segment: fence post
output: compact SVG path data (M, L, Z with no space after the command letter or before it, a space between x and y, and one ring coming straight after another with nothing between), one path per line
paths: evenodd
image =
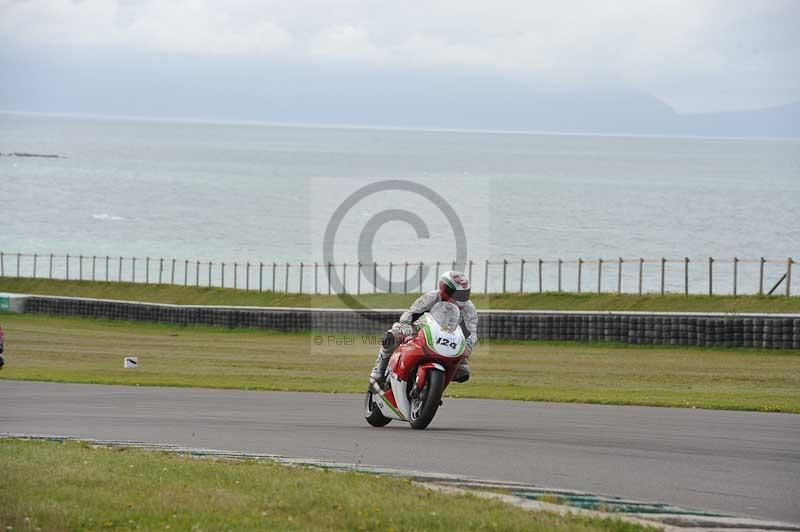
M175 267L176 259L174 258L172 259L171 268L171 280L170 284L173 285L175 284L174 280L175 276Z
M456 267L456 261L454 260L453 259L451 267L451 271L455 271Z
M301 260L299 268L299 293L303 294L303 280L304 264Z
M392 293L392 283L393 277L392 279L393 269L393 264L390 260L389 265L389 280L388 293Z
M122 282L122 273L123 257L121 256L119 257L118 274L118 282Z
M234 279L233 288L236 289L238 288L238 262L234 262Z
M764 269L765 261L764 257L761 257L760 260L759 284L758 294L763 296L763 291Z
M52 279L53 263L53 255L51 252L49 259L49 278Z
M377 262L373 262L373 293L377 293Z
M274 294L276 287L276 262L273 262L272 267L272 291Z
M199 260L196 260L196 286L199 287L199 270L200 264Z
M740 260L736 257L734 257L733 262L733 295L737 297L738 279L738 262Z
M601 293L602 273L602 269L603 259L599 257L598 262L598 270L597 289L597 293L600 294Z
M342 289L342 293L346 295L346 275L347 263L343 261L343 268Z
M0 276L4 276L4 253L2 252L0 252Z
M577 293L581 293L582 270L582 266L583 262L582 258L578 258L578 262L577 283Z
M148 257L146 257L146 275L145 284L149 284L149 264L150 258Z
M689 265L690 259L687 257L685 257L684 262L684 280L685 296L687 296L688 298L689 292L689 273L688 275Z
M159 268L158 285L161 285L162 283L163 263L163 258L160 258L159 261Z
M709 257L709 295L713 295L713 265L714 259L711 257Z
M472 283L473 265L474 261L471 259L469 260L468 269L468 276L470 280L470 283Z
M524 268L525 262L524 257L522 260L521 258L520 273L520 288L518 292L523 293L524 272Z
M108 256L106 256L105 261L105 281L108 282L109 280L109 265L110 257Z
M327 266L327 292L329 296L331 293L331 264L332 263L328 262L326 268Z
M543 293L542 272L542 266L543 262L541 258L539 258L538 261L538 289L539 293Z
M225 286L225 262L221 262L221 288L224 288Z
M793 261L791 257L787 259L787 263L786 286L786 297L791 297L791 279L792 267Z
M436 264L436 268L435 272L434 281L435 285L434 288L435 290L438 286L439 270L440 263L437 259Z
M423 269L424 265L422 261L420 261L419 266L420 277L419 286L419 291L423 293Z
M246 283L245 290L249 292L250 270L250 265L249 260L246 264Z
M357 294L361 295L361 289L360 291L361 283L361 271L362 265L361 261L357 261Z
M559 258L557 262L558 262L558 278L557 289L559 293L562 291L562 268L563 260Z
M617 293L620 294L622 293L622 274L623 258L619 256L618 260L618 264L617 289Z
M319 292L318 291L318 264L316 261L314 264L314 293L316 296Z
M210 259L208 265L208 287L212 287L212 271L213 263Z
M93 256L92 259L92 281L95 281L96 261L96 256Z
M665 268L666 260L663 256L661 259L661 275L660 292L662 296L665 294Z
M135 270L136 261L136 257L132 257L132 283L135 283L135 274L136 268Z
M184 270L184 286L188 286L188 263L189 263L188 259L185 259Z
M407 274L408 270L408 261L404 262L404 276L403 293L406 294L407 292L407 286L408 278Z
M79 280L82 281L82 269L83 255L79 255ZM17 276L19 276L19 255L18 253L17 270Z
M21 253L18 252L17 254L16 269L16 277L19 278L20 276L20 261Z
M65 260L66 280L69 280L69 263L70 255L66 253Z
M288 294L289 280L289 270L290 266L288 262L286 262L285 265L285 279L284 288L285 288L284 292Z
M33 278L36 278L37 266L37 262L38 254L34 254L33 259Z
M505 293L506 291L507 269L507 265L508 263L507 259L503 259L503 264L502 285L502 292Z
M639 261L638 280L638 294L642 296L643 288L643 269L644 259L640 257Z
M484 277L484 293L488 294L488 281L489 259L485 260Z
M263 292L263 268L264 264L261 260L259 263L259 292Z

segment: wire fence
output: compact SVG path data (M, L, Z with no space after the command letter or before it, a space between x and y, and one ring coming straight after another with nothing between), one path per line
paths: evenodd
M474 293L532 293L536 292L702 294L762 294L797 295L797 288L792 288L792 266L798 262L790 258L779 259L751 258L671 258L558 259L470 260L464 265L441 261L307 263L252 261L234 262L156 257L139 257L13 253L0 252L0 277L34 278L231 288L252 291L319 294L416 293L436 288L438 277L444 271L462 266L471 280Z

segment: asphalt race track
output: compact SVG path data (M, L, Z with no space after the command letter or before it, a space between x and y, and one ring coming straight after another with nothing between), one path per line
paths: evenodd
M798 523L800 511L800 415L659 408L536 403L458 399L447 399L427 431L413 431L405 424L395 421L381 429L370 428L362 418L362 396L349 395L62 384L0 380L0 432L38 434L176 444L207 448L266 453L471 476L477 478L531 483L543 487L583 490L599 494L623 496L712 511Z

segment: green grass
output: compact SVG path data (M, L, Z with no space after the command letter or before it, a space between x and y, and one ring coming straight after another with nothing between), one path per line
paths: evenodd
M624 311L659 311L796 313L800 311L800 297L768 296L719 296L649 295L615 294L534 293L530 294L475 294L472 299L479 309L513 309ZM142 301L177 304L267 306L344 308L346 304L336 296L247 291L230 289L81 281L70 281L0 277L0 292L7 292ZM407 308L418 294L366 294L356 297L362 304L370 308Z
M7 338L7 366L0 373L0 379L14 379L88 383L362 393L378 347L378 336L322 334L322 345L316 345L314 334L290 334L250 329L221 329L0 313ZM453 384L446 392L451 396L482 398L772 411L800 413L800 350L781 350L688 348L673 346L636 346L624 344L561 342L486 341L476 349L472 358L473 378L465 384ZM137 355L141 366L134 370L122 369L124 355Z
M0 439L0 470L4 479L0 495L0 527L4 530L136 530L278 530L438 530L489 529L503 530L638 531L644 528L614 519L591 518L525 511L499 502L480 499L472 495L450 495L429 491L404 479L304 467L290 467L267 462L200 459L163 453L119 448L93 448L78 442L58 443Z

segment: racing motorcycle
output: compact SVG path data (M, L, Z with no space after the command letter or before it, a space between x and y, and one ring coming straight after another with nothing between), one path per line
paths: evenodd
M419 329L415 335L408 336L390 357L383 385L373 382L366 394L363 412L368 423L375 427L384 426L394 419L409 422L413 429L424 429L430 424L440 405L443 392L453 377L465 353L466 339L457 319L449 324L440 324L431 313L426 313L416 322Z

